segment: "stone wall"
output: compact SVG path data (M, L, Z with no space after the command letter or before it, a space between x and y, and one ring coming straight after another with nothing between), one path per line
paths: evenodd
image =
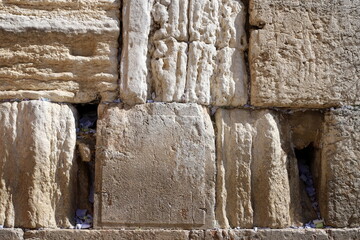
M86 239L101 237L106 232L116 239L241 239L262 238L277 239L311 237L330 239L345 237L356 239L360 225L360 110L357 106L360 102L360 1L254 0L48 0L1 0L0 8L0 225L26 229L75 227L75 209L85 209L94 218L92 224L96 231L84 232ZM23 232L17 231L0 232L7 239L75 239L77 232L64 230ZM232 231L236 228L278 228L301 227L314 219L323 219L326 226L337 228L350 227L354 230L321 230L310 232L302 230ZM119 228L144 228L148 230L114 231ZM225 229L211 232L214 227Z

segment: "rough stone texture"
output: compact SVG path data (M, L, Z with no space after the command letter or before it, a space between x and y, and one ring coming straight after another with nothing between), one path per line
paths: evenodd
M336 106L342 104L359 104L360 94L359 75L360 51L360 0L346 1L335 0L331 1L283 0L250 0L250 24L261 28L251 31L249 56L251 75L251 104L258 106L305 107L321 107Z
M42 227L69 227L73 217L75 205L74 196L76 169L76 163L74 158L76 139L74 111L69 106L39 101L24 101L26 102L0 103L0 217L0 224L9 227L37 228Z
M237 226L249 228L254 226L269 227L285 227L291 225L290 208L290 189L287 168L287 155L284 151L281 145L280 132L276 116L269 111L227 110L220 109L216 114L218 163L217 216L222 227L237 227Z
M42 97L61 102L88 102L100 98L107 101L115 98L118 94L117 86L118 72L117 56L119 28L119 23L118 19L120 0L82 0L78 1L66 0L61 1L55 0L34 1L22 0L2 0L0 4L0 99L22 98L37 99Z
M234 109L230 110L220 109L216 112L217 146L217 219L221 227L239 227L243 228L262 227L281 228L293 225L300 225L316 218L316 214L312 208L305 191L300 182L298 165L294 149L302 149L310 145L319 148L320 133L323 114L315 111L281 112L269 110ZM315 166L315 171L321 168Z
M349 109L345 109L332 110L326 114L324 123L323 132L321 159L320 194L320 206L322 214L325 218L326 224L336 227L353 227L360 226L360 132L360 108Z
M23 238L23 231L20 229L0 229L0 239L3 240L22 240Z
M360 232L359 228L355 228L351 229L329 229L325 230L321 229L283 229L279 230L271 229L260 229L256 231L251 229L231 230L218 229L216 230L195 230L191 231L181 230L106 230L40 230L26 231L23 239L35 240L71 240L75 239L84 240L95 240L100 239L107 240L111 240L115 239L120 240L126 239L137 240L207 240L226 240L230 239L237 240L250 240L254 239L283 240L291 239L298 240L308 239L327 240L355 240L360 239ZM22 230L2 230L7 233L16 231L22 234ZM22 238L9 238L12 239L22 239ZM0 229L0 237L2 231Z
M166 1L156 0L152 3L142 0L124 0L123 16L124 26L122 59L121 66L121 82L120 95L122 100L128 104L143 103L148 99L167 102L194 102L206 105L211 104L221 106L239 106L247 103L247 76L243 53L247 46L246 35L244 30L246 14L242 2L237 0L227 1L223 0L201 1Z
M215 179L214 133L211 121L206 109L195 104L171 104L156 103L150 104L137 105L131 108L123 108L120 104L100 105L97 137L96 170L96 184L95 227L103 227L136 226L201 228L213 226L215 205L214 201Z
M25 233L25 239L34 240L74 240L72 239L81 240L96 240L100 239L105 240L170 240L188 240L188 231L180 230L133 230L135 231L129 230L45 230L43 231L30 231Z

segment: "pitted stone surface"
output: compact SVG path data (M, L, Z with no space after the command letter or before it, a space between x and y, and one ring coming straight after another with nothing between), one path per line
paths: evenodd
M75 209L75 202L76 162L74 158L76 139L74 112L70 106L38 101L25 101L27 102L0 103L0 110L0 207L0 225L7 227L37 228L44 227L70 227Z
M155 103L138 105L128 109L120 104L100 105L97 137L96 182L95 227L127 226L176 227L197 228L212 227L214 216L215 167L214 156L214 134L211 121L206 109L196 104L169 104Z
M55 0L34 1L20 0L7 0L0 3L0 99L10 99L14 98L25 99L36 99L43 97L59 102L88 102L101 98L108 101L114 99L118 94L117 80L118 76L118 66L117 61L119 26L118 16L120 4L118 0L103 1L105 0L75 1L67 0L63 1Z
M360 108L345 109L332 110L325 115L322 144L321 163L321 173L319 194L321 211L327 224L334 227L356 227L360 226L360 204L359 200L360 192L359 188L360 184L360 132Z
M249 60L251 75L251 103L256 106L301 107L321 107L338 106L343 104L351 105L360 103L360 74L359 70L360 56L360 0L343 1L271 0L250 0L250 24L261 29L251 31L249 54Z
M124 27L121 69L120 94L122 100L129 104L143 103L148 99L166 102L192 102L206 105L229 106L240 106L247 103L247 76L244 58L244 52L247 47L245 29L245 8L241 1L234 0L228 1L223 0L199 1L163 1L157 0L152 3L144 0L124 0L123 17Z

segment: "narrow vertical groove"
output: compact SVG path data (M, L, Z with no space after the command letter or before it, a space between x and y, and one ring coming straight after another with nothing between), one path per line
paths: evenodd
M245 31L246 35L247 47L245 51L244 52L244 59L246 67L247 81L247 95L248 93L247 105L251 105L251 81L250 64L249 60L250 36L251 32L250 19L249 0L242 0L243 3L245 7L246 12Z

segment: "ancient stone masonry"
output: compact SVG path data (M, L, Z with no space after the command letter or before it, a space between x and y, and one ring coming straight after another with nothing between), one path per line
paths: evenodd
M323 1L293 0L0 0L0 239L182 239L186 240L229 239L360 239L360 93L360 0L335 0ZM91 228L80 231L73 228Z
M120 83L120 95L122 100L128 104L143 103L148 99L166 102L194 102L205 105L230 106L240 106L247 103L247 77L244 59L244 51L247 47L245 29L245 8L241 1L208 0L168 1L158 0L154 1L136 0L123 0L123 48L120 72L121 76Z
M94 0L81 0L77 1L67 0L62 1L52 0L33 1L25 0L2 0L0 4L0 76L1 80L0 89L0 99L26 98L35 99L42 97L59 102L88 102L100 98L104 100L112 100L116 98L118 89L117 83L118 73L117 55L119 28L119 0L102 1Z
M251 31L250 42L249 60L251 72L251 104L258 106L303 107L314 107L319 108L343 105L360 104L360 84L359 80L360 74L360 13L360 0L346 1L335 0L327 1L283 0L250 0L250 24L261 29Z

